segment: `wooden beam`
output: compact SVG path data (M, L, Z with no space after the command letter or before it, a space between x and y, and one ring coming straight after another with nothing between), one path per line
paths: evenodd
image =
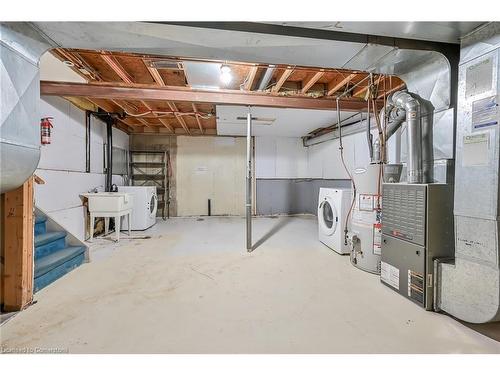
M292 73L294 69L292 68L287 68L282 74L275 85L272 87L271 92L278 93L281 88L286 81Z
M324 71L320 71L316 73L303 85L303 87L301 91L302 94L305 94L325 73Z
M219 90L215 91L201 90L195 90L190 88L166 86L162 88L148 85L130 85L126 86L109 83L104 84L59 82L47 81L40 81L41 95L100 98L133 100L146 100L161 101L207 103L284 108L291 108L332 110L336 109L336 101L331 98L318 98L283 96L260 92L242 92L238 90ZM342 109L346 111L361 111L366 110L366 102L357 98L341 98Z
M328 85L328 89L327 96L331 96L339 90L350 82L356 75L358 74L354 73L346 76L342 76L341 78L332 80Z
M258 66L252 66L248 74L244 88L245 90L250 91L251 91L255 81L256 75L258 70Z
M2 194L2 201L3 211L2 215L3 235L2 242L3 254L2 287L3 307L4 311L17 311L21 310L31 303L33 296L33 286L34 276L33 272L34 246L34 213L33 208L34 204L33 189L34 178L30 177L23 185L12 191Z
M180 115L176 114L175 115L175 116L177 120L181 125L183 127L187 134L190 134L190 131L187 125L184 120ZM179 112L174 102L167 102L167 103L172 111L177 112Z
M130 83L134 83L134 80L116 59L114 56L106 54L101 54L101 57L110 67L123 81L130 84Z
M195 117L201 133L202 134L204 133L204 129L199 118L197 114L195 114ZM194 112L198 112L195 103L192 103L192 107Z

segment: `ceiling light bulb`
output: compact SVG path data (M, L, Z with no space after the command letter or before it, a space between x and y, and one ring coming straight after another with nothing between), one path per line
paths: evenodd
M232 79L232 75L229 73L222 73L221 75L221 79L222 83L226 85L230 83Z
M220 69L221 73L221 74L220 78L222 83L226 85L230 83L232 79L232 76L230 67L226 65L222 65Z

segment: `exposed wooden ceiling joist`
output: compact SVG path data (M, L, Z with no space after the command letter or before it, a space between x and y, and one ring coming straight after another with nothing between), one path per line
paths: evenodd
M368 90L370 86L370 84L371 83L367 82L367 85L355 89L353 93L353 96L360 97L362 97ZM385 76L383 75L378 75L374 81L373 80L373 85L376 87L382 82Z
M183 127L187 134L190 134L190 130L183 118L177 113L175 113L175 117L177 120L181 125ZM175 103L171 102L167 102L168 105L172 111L179 112L178 108L176 107Z
M406 84L404 82L390 89L385 92L380 93L377 97L378 100L382 99L385 96L387 96L392 93L396 91L404 89L406 86Z
M343 78L336 79L332 81L328 84L328 89L327 96L331 96L338 91L343 87L349 83L357 74L353 73L348 75Z
M325 72L324 71L320 71L316 73L306 82L305 82L302 88L301 93L304 94L325 74Z
M258 69L258 66L254 66L250 68L244 87L245 90L250 91L252 90L255 80Z
M141 101L141 102L148 110L152 112L154 116L158 118L158 119L164 127L168 129L171 133L175 133L175 131L173 127L167 122L167 120L161 117L156 114L154 114L152 107L148 105L145 101Z
M150 66L150 64L144 60L143 61L144 63L152 77L155 82L160 86L165 86L165 83L163 79L158 71L155 67Z
M41 95L65 96L133 100L144 100L178 102L212 103L270 107L332 110L336 108L335 100L331 98L320 98L285 96L280 96L257 92L243 92L227 90L211 91L194 90L187 88L166 86L161 88L148 85L132 85L126 86L108 83L93 84L46 81L40 81ZM366 102L358 98L342 98L342 109L346 111L360 111L366 109Z
M195 115L196 120L200 130L201 134L205 133L204 132L204 129L198 116L199 115ZM198 111L196 106L195 103L192 103L192 105L193 111L197 113Z
M104 54L101 55L102 58L110 67L124 82L129 83L134 83L134 79L130 76L116 59L116 58L110 55Z
M294 69L292 68L287 68L282 74L276 83L272 88L271 91L277 93L275 92L279 92L279 91L283 85L292 73Z

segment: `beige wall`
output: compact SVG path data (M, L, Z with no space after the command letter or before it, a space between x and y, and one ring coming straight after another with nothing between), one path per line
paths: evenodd
M176 179L177 185L177 216L207 215L207 200L211 198L211 205L212 215L245 215L245 187L246 147L245 138L237 137L215 137L211 136L199 137L178 136L177 141Z

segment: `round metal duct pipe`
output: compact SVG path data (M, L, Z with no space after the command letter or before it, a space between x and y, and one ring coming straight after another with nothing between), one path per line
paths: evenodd
M0 90L2 94L2 107L0 119L0 192L3 193L14 189L22 185L34 172L38 165L40 157L40 117L39 108L40 92L38 58L50 47L30 25L25 23L2 23L0 27Z
M9 134L5 134L1 132L2 139L0 141L0 169L1 173L0 184L0 193L8 192L22 185L34 172L38 165L40 157L40 148L33 145L25 144L21 144L13 142L8 139ZM7 139L2 138L6 136Z
M407 159L407 183L422 183L428 181L424 181L423 165L422 142L421 111L421 106L419 100L412 96L409 92L399 91L392 94L388 99L389 105L392 105L405 111L405 121L407 125L408 161ZM396 129L392 129L392 135Z

